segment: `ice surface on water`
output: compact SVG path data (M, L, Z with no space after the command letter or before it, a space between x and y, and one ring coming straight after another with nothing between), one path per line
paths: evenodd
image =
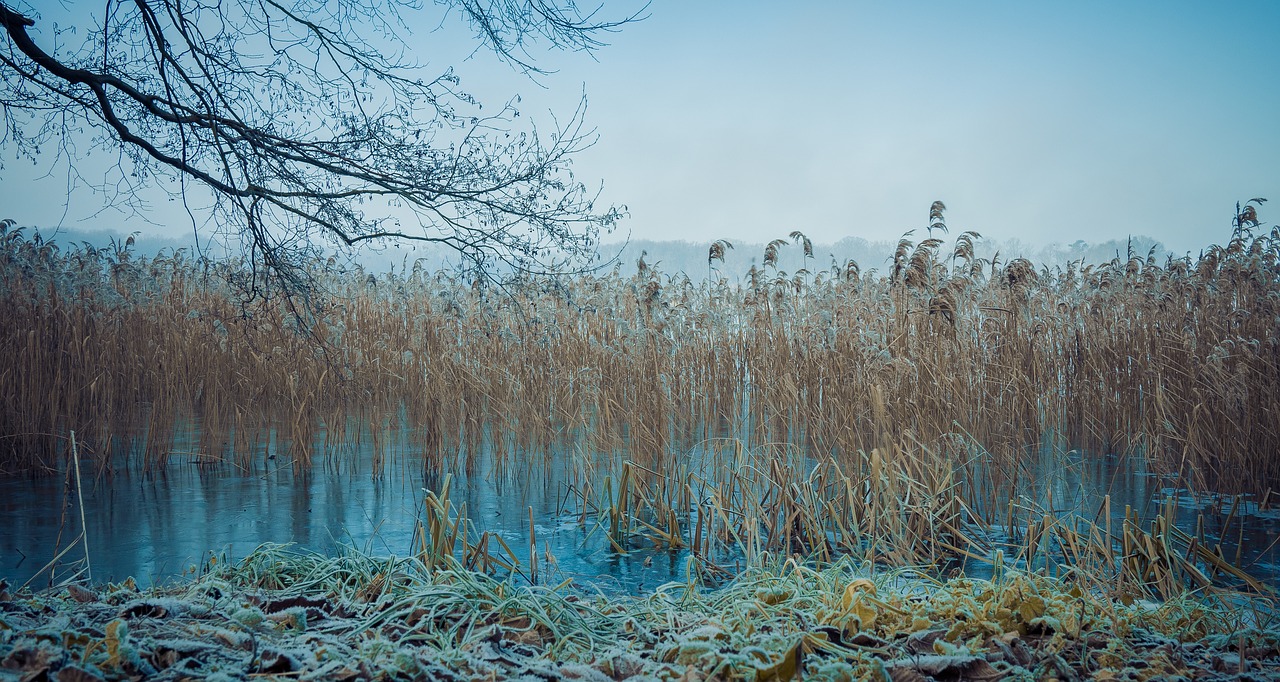
M374 554L406 556L410 551L426 490L442 491L444 476L424 474L420 463L396 460L379 480L367 470L338 471L318 463L308 475L295 474L282 457L251 473L230 467L203 468L176 462L165 475L147 477L126 473L84 480L85 515L95 580L120 580L132 575L142 584L172 579L216 553L239 559L264 542L288 543L330 554L346 544ZM495 475L486 457L480 458L474 476L456 475L450 480L450 502L459 510L464 504L477 532L488 530L501 536L526 566L529 552L529 511L532 507L543 581L554 584L566 578L606 591L643 591L672 580L687 580L687 555L638 544L622 556L614 551L592 515L582 526L574 499L567 498L564 461L520 467ZM1020 494L1026 502L1061 513L1074 511L1093 518L1109 494L1114 525L1118 527L1127 505L1148 519L1170 498L1176 505L1178 525L1193 534L1200 515L1206 539L1221 540L1230 558L1241 540L1241 562L1256 576L1277 583L1280 554L1273 544L1280 535L1280 515L1274 507L1259 510L1257 501L1243 499L1231 517L1232 496L1193 496L1184 490L1169 488L1143 470L1134 458L1085 458L1075 453L1045 459L1046 466ZM19 585L31 578L79 533L79 516L71 503L75 493L62 477L0 479L0 576ZM983 531L996 545L1019 531L995 527ZM978 578L988 568L970 563L963 568ZM84 555L78 547L62 559L66 563ZM45 572L32 586L48 585L49 577Z
M425 489L440 490L439 478L391 471L383 480L374 480L369 473L337 472L318 466L308 475L296 475L286 464L251 474L230 469L206 470L179 464L163 475L146 477L127 473L84 481L85 512L94 580L120 580L133 575L141 585L174 577L218 552L239 559L264 542L290 543L327 554L346 544L374 554L406 556L411 550L416 521L420 518ZM487 530L502 536L523 563L528 563L529 507L533 508L539 558L545 573L545 552L549 549L559 567L556 581L571 577L580 583L598 583L605 589L639 589L682 577L682 563L655 550L640 550L621 557L610 551L603 531L580 527L577 514L556 514L565 489L559 480L499 480L475 476L452 479L450 497L455 509L464 505L478 531ZM71 507L64 519L64 477L0 479L0 576L20 586L79 534L79 515ZM84 555L78 547L63 558L66 563ZM48 585L47 572L33 586Z

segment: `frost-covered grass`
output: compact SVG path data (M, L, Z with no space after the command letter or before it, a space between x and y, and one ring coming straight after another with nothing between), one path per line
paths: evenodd
M280 546L264 546L234 566L218 566L200 577L140 592L130 583L27 594L0 594L0 660L6 673L53 677L84 673L80 679L137 677L235 679L270 675L285 679L780 679L1039 679L1080 675L1103 679L1225 678L1244 672L1264 676L1280 674L1280 635L1274 602L1257 597L1231 612L1189 596L1161 603L1115 601L1066 581L1007 571L993 581L958 578L942 582L909 570L874 572L847 559L820 567L765 559L718 590L676 582L641 596L593 595L570 587L521 587L447 564L430 569L415 559L381 559L352 552L335 558L302 553Z

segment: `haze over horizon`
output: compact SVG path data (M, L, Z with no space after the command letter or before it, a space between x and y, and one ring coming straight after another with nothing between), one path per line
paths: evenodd
M588 123L600 138L574 165L577 178L606 184L602 198L630 209L615 238L708 242L721 238L761 243L798 229L825 244L850 236L892 241L911 228L922 238L932 200L945 201L951 236L972 229L991 239L1044 243L1101 242L1136 234L1154 238L1178 254L1228 239L1232 207L1255 196L1280 200L1280 130L1273 122L1280 107L1280 53L1267 36L1280 35L1280 3L1100 2L1046 3L812 3L802 6L755 2L689 4L655 0L644 20L607 37L611 44L591 55L532 53L553 72L531 82L485 53L471 54L470 33L457 17L420 16L421 58L437 71L456 64L462 88L495 105L519 93L522 114L544 126L569 116L585 88ZM49 231L60 225L81 230L99 228L164 236L192 235L192 221L157 191L147 216L155 225L104 206L104 198L80 186L68 196L66 159L16 164L13 150L2 150L1 217ZM641 4L610 2L602 11L623 16ZM1269 204L1259 210L1265 226L1280 222L1280 213ZM76 167L92 180L97 162L81 161Z

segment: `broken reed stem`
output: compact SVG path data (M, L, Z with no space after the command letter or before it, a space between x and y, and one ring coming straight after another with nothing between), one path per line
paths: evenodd
M80 464L75 432L71 430L70 437L72 460L74 464L79 512L82 530L81 541L84 551L87 581L92 582L92 572L88 539L88 531L85 516L85 508L83 500Z
M538 582L538 570L537 549L536 532L533 507L529 505L528 510L529 534L530 574L530 583L536 585Z

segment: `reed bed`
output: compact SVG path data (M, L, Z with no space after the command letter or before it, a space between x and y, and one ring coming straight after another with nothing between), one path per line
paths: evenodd
M1170 516L1160 530L1080 528L1065 519L1014 508L1030 477L1027 448L1052 434L1096 456L1121 449L1202 489L1263 494L1264 505L1280 476L1280 367L1280 228L1262 236L1239 228L1225 247L1211 247L1198 259L1118 258L1109 263L1036 270L1027 262L977 258L974 233L963 233L947 255L940 240L902 241L886 274L865 273L852 261L818 273L776 271L777 253L790 242L772 241L760 267L733 283L712 268L728 242L712 244L706 282L661 272L641 259L634 273L511 279L500 287L411 265L379 277L317 261L311 273L325 303L304 309L270 296L244 297L234 285L253 271L250 263L189 258L183 251L142 259L126 244L65 249L0 223L3 328L0 334L0 471L52 472L68 460L72 432L79 452L105 472L115 465L159 469L176 460L254 467L280 456L302 469L320 463L381 473L392 458L415 455L429 468L473 472L483 451L496 471L571 466L582 522L594 517L620 551L640 537L672 549L690 549L714 573L717 553L738 552L748 563L765 552L830 559L843 554L901 566L992 558L996 548L975 529L1001 524L1027 542L1000 551L1031 566L1048 545L1114 584L1131 582L1169 597L1175 586L1211 586L1234 563L1200 539L1177 536ZM195 434L194 452L176 447L184 428ZM481 538L485 551L463 547L478 562L498 539Z
M642 679L843 680L924 679L1236 679L1250 674L1262 679L1280 673L1280 638L1274 609L1220 612L1192 600L1126 604L1055 579L1009 570L989 580L938 580L904 571L877 572L848 558L817 568L793 561L764 558L720 590L703 590L696 582L670 583L643 597L609 597L559 588L517 587L448 562L430 568L417 559L377 558L354 552L332 558L303 553L281 546L263 546L235 565L217 562L196 578L140 592L131 582L87 588L74 586L33 594L0 587L6 627L0 630L0 669L34 679L241 678L318 679Z
M316 262L312 273L326 303L302 311L270 296L244 299L230 283L249 275L252 263L198 259L181 252L140 259L123 243L110 249L60 248L5 222L0 238L4 328L0 333L0 470L51 471L65 459L71 429L99 465L167 466L183 427L199 434L195 452L181 457L250 465L279 454L306 468L317 458L380 470L391 453L387 430L402 429L429 466L473 466L481 449L492 448L500 468L516 455L573 447L618 454L659 472L692 443L730 435L748 444L787 443L842 466L905 437L936 449L960 434L990 452L996 476L1014 473L1027 447L1054 433L1091 453L1131 451L1203 488L1262 494L1280 484L1280 462L1270 456L1280 445L1280 268L1280 234L1239 230L1225 246L1161 264L1135 253L1108 263L1036 269L1027 262L977 259L972 232L961 236L949 254L938 239L903 241L886 273L863 272L852 262L814 273L776 271L778 239L760 267L733 282L715 272L702 284L640 262L636 270L566 278L516 278L497 286L411 265L379 277ZM371 462L342 461L356 442L376 453Z

